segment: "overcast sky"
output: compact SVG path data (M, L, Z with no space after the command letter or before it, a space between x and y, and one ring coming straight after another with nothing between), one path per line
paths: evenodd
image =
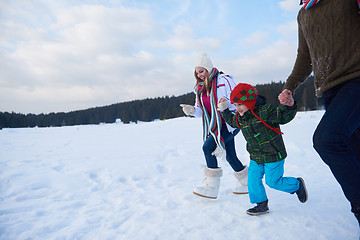
M139 99L181 95L193 91L195 80L193 75L195 59L200 54L205 51L212 60L214 66L228 74L233 75L237 83L242 82L256 84L285 81L293 67L297 49L297 25L296 20L299 4L298 0L173 0L108 0L100 1L59 0L55 1L43 0L0 0L0 112L35 113L66 112Z

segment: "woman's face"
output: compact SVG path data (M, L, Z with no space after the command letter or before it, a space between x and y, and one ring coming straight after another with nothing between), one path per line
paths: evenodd
M207 78L208 78L209 74L207 70L205 68L201 67L195 67L195 72L197 76L197 77L203 81Z

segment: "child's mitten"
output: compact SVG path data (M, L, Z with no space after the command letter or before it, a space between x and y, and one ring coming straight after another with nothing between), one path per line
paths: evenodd
M217 110L221 112L228 108L229 107L229 103L226 99L222 98L218 101Z

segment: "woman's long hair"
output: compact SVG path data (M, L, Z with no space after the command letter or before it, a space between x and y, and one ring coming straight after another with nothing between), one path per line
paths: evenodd
M209 73L205 68L204 70L206 71L207 75L204 81L198 77L196 71L194 71L194 75L196 80L196 84L195 84L194 88L197 93L198 89L198 88L201 83L203 83L201 88L200 91L201 92L205 90L206 90L207 94L209 95L211 91L211 87L212 85L209 79L211 73Z

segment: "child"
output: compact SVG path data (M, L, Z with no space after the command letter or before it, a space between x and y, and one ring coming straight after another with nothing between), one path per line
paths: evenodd
M258 204L256 206L247 210L247 214L252 215L258 215L268 213L268 200L262 180L265 174L265 182L269 187L292 194L296 193L300 202L305 203L308 198L306 187L303 178L283 177L284 169L284 161L287 155L284 143L280 131L279 124L285 124L292 120L295 116L297 111L297 107L293 99L285 106L281 108L277 108L271 105L265 103L265 99L258 95L256 90L253 86L243 83L239 83L233 90L230 97L231 103L233 103L237 111L235 116L227 107L229 102L224 99L220 99L218 105L218 110L222 112L223 117L230 126L240 128L247 142L247 149L250 154L250 163L248 171L248 186L250 202Z

